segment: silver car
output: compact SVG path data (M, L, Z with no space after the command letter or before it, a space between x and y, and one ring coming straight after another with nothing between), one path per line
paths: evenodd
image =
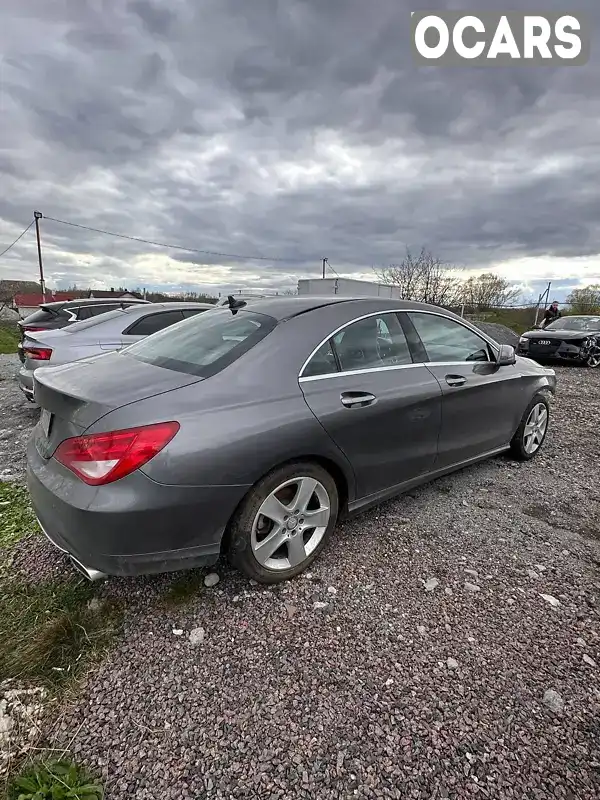
M232 563L257 581L271 584L298 575L318 556L333 533L338 517L359 511L437 477L506 451L525 462L538 454L546 436L556 374L496 342L460 317L435 307L397 300L306 296L233 302L161 331L117 353L43 371L36 378L36 397L43 410L28 447L28 483L35 512L45 533L89 578L169 571L212 564L225 552Z
M34 401L34 374L39 368L60 365L121 349L149 335L198 313L214 308L213 304L184 302L145 303L116 309L57 330L27 332L22 344L23 364L18 376L20 387L28 400Z

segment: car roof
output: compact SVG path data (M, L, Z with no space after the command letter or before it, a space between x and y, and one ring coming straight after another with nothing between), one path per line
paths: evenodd
M271 316L280 321L287 319L330 305L335 305L343 303L350 304L356 307L357 313L360 313L362 307L379 307L382 311L391 310L434 310L455 317L453 313L439 307L413 301L389 298L362 296L358 297L327 295L322 296L312 295L299 295L301 296L269 297L246 300L242 309Z

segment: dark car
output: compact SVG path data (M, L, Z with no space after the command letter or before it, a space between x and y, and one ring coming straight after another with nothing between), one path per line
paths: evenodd
M592 368L600 367L600 315L573 315L559 318L542 329L531 330L523 334L520 338L517 350L518 355L526 356L537 361L560 361L583 365Z
M141 299L126 299L112 298L98 299L90 298L76 300L51 302L40 305L39 309L18 322L20 333L20 341L18 347L20 360L24 363L24 358L22 345L27 332L38 332L63 328L75 322L86 320L104 313L137 304L144 304L149 301Z
M517 356L511 346L501 345L453 313L423 304L379 298L305 297L233 301L231 307L214 308L152 335L122 351L63 366L45 368L36 373L35 398L43 410L28 447L28 484L35 512L46 535L90 578L160 572L213 564L224 551L233 564L259 582L274 583L298 575L322 551L340 516L361 510L432 479L508 450L523 462L537 455L545 439L556 378L553 370Z

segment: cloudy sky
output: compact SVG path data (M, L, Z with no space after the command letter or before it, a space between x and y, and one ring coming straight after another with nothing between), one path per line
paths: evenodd
M415 67L410 48L410 9L505 9L504 3L399 0L4 0L0 6L0 252L22 231L38 208L45 216L143 238L219 253L263 256L262 260L198 254L131 242L42 220L44 262L49 285L178 287L220 291L248 288L283 289L294 287L299 277L320 277L320 259L325 256L338 274L371 279L373 269L400 260L406 248L425 246L441 258L470 270L493 270L523 285L530 295L551 278L556 294L570 286L600 281L600 5L597 0L580 0L576 6L592 21L591 59L585 67ZM38 265L32 229L0 262L0 277L35 279ZM570 2L511 0L508 9L569 11Z

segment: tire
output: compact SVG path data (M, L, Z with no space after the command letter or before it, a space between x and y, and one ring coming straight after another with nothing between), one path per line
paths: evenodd
M534 458L539 452L543 445L547 434L550 418L550 406L547 397L543 394L539 393L534 396L528 405L517 430L511 442L510 448L511 454L516 460L523 461L528 461ZM528 435L528 424L534 421L534 413L537 408L541 417L542 409L545 410L545 425L542 432L538 427L538 436L534 438L536 442L532 442ZM531 449L532 443L535 443L535 449Z
M337 522L339 507L339 495L335 481L325 469L311 462L297 462L277 468L260 480L244 498L230 525L228 555L229 562L244 574L262 584L276 584L290 579L302 573L318 556L326 545ZM322 524L310 526L310 514ZM270 556L269 552L276 543L280 543ZM280 521L265 515L267 511ZM296 510L303 512L295 515Z

